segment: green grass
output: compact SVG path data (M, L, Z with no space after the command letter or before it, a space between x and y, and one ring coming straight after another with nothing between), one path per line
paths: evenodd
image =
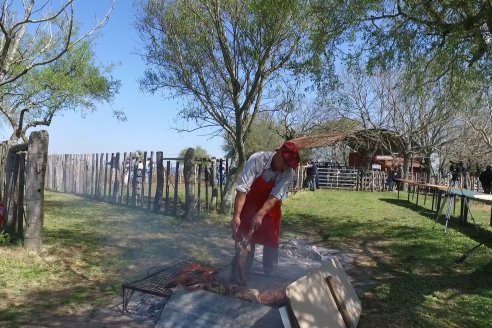
M409 204L403 194L401 200L396 199L396 193L368 193L318 190L294 195L287 200L283 207L282 239L300 238L318 244L359 254L361 259L356 266L356 275L364 275L378 282L378 286L361 295L363 313L359 327L492 327L490 316L492 312L492 229L488 226L490 209L481 205L472 208L481 229L478 234L472 226L460 226L454 218L447 233L443 234L442 220L434 229L434 214L429 211L430 199L425 207ZM229 261L233 251L227 224L229 217L215 218L216 224L211 225L204 222L190 223L142 210L132 210L120 205L112 205L58 193L46 193L44 248L38 255L14 246L0 245L0 326L17 327L34 322L49 323L52 317L86 315L95 309L106 306L121 294L121 283L134 278L151 266L189 259L209 260L220 265ZM485 243L461 264L456 264L455 260L480 241Z
M361 269L378 278L380 284L373 290L365 293L362 297L364 312L360 327L390 326L441 327L492 327L492 229L488 226L490 209L479 205L473 205L472 211L480 226L478 234L472 225L460 226L457 218L453 218L447 233L443 232L443 217L434 229L435 213L430 211L430 198L424 207L407 202L405 193L399 201L394 192L370 193L321 190L294 195L284 206L283 221L284 238L303 238L333 248L341 248L350 251L358 250L371 257L372 262L361 265ZM461 264L454 263L465 252L479 242L485 243Z

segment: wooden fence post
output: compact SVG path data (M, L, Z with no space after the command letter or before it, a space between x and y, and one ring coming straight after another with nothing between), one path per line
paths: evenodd
M217 188L216 169L216 159L214 158L212 158L212 170L210 174L211 174L211 186L212 190L211 203L210 207L215 210L217 207L218 190Z
M174 195L173 204L174 202L173 215L175 217L177 217L178 198L179 178L179 170L180 162L178 161L176 161L175 174L174 179L175 177L174 191Z
M104 169L104 175L103 196L103 200L106 200L106 195L107 179L108 171L107 173L108 162L108 158L109 154L107 153L105 154Z
M114 153L111 153L111 156L109 164L109 176L108 195L107 202L110 203L114 202L113 201L113 189L114 169L114 165L115 157ZM106 166L108 166L108 163L106 163Z
M150 158L148 172L148 203L147 208L150 209L151 207L152 187L153 174L154 158L154 153L152 150L150 153Z
M196 179L197 183L197 195L198 199L197 204L197 212L200 213L201 211L201 187L202 173L201 175L203 165L200 163L198 166L198 178Z
M62 163L62 190L65 194L67 192L68 188L68 159L69 155L68 154L64 154L63 156Z
M99 199L101 195L101 176L102 158L102 154L96 153L96 195L95 193L96 199Z
M124 203L123 198L124 200L124 193L125 185L127 188L127 180L126 175L129 174L129 170L126 165L127 165L127 159L126 152L124 152L121 166L121 172L120 177L121 183L120 192L120 196L119 203L122 204Z
M23 220L21 219L19 225L19 210L24 205L17 202L22 201L23 195L19 195L20 191L22 191L22 187L19 187L19 179L22 179L19 172L20 168L24 165L19 163L26 158L16 153L27 150L27 143L10 146L7 154L5 164L5 191L3 196L4 210L4 226L6 231L11 234L18 234L22 232L22 226Z
M17 177L15 173L16 160L16 154L10 151L8 151L6 156L4 173L5 171L5 184L3 200L4 208L4 227L6 232L10 234L15 233L15 224L13 214L13 207L14 197L13 190L16 184Z
M223 199L223 181L224 177L223 174L224 164L223 159L220 159L219 166L220 164L219 171L219 183L218 181L220 188L220 197L221 205L222 207Z
M138 180L137 182L138 176L137 178L138 172L138 160L137 158L134 162L132 170L133 170L132 183L131 207L136 207L137 203L137 186ZM133 164L133 159L132 162Z
M114 171L113 176L114 181L113 182L112 198L111 202L115 204L117 203L118 195L119 194L120 182L119 170L120 166L120 154L118 151L112 161L112 171Z
M157 179L156 189L153 206L153 211L156 212L160 211L163 192L164 182L164 177L163 156L163 152L159 151L160 152L156 152L156 157Z
M33 250L38 251L42 245L42 238L44 215L44 186L49 138L47 131L35 131L29 136L26 172L26 191L25 195L26 209L26 228L24 234L24 247Z
M208 213L209 209L209 198L208 200L209 194L208 188L209 186L209 169L207 164L204 164L205 185L205 208Z
M91 187L90 193L93 198L95 195L95 184L96 168L97 162L95 158L94 153L92 153L91 156L91 177L90 181Z
M144 208L145 206L145 183L147 167L146 163L147 155L147 151L144 151L143 156L142 163L142 167L140 181L140 187L141 207Z
M126 167L126 161L125 164L125 168L127 169L126 190L126 205L128 206L130 202L130 184L133 173L132 172L133 168L132 167L133 160L132 157L132 153L130 152L128 156L129 160L128 165L128 167Z
M171 166L171 162L168 160L166 163L166 169L165 176L166 174L165 185L165 212L168 213L169 211L170 191L170 176Z
M5 162L8 150L8 141L4 141L4 142L0 144L0 167L4 168L5 166ZM3 194L4 196L5 191L3 183L5 180L5 172L4 170L0 170L0 199L3 199Z
M185 218L189 220L193 220L195 213L195 185L196 181L194 163L193 164L194 154L194 148L188 148L184 160L184 167L183 171L185 187Z
M26 178L26 170L25 172L26 164L26 153L22 153L18 155L18 180L17 195L16 222L17 220L16 227L16 233L23 236L24 226L24 197ZM43 175L43 185L46 178Z

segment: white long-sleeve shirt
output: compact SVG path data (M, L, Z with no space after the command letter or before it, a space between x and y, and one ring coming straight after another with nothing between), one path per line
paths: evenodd
M267 183L275 179L275 185L270 194L272 196L280 200L285 200L287 197L288 190L294 178L294 170L289 167L284 172L278 172L271 169L271 163L275 152L257 152L251 156L245 164L239 183L236 190L240 192L248 193L255 179L261 176Z

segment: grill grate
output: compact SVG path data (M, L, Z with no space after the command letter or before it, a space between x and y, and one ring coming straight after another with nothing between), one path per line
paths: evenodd
M122 285L123 295L123 311L127 312L127 306L134 292L136 291L163 297L169 297L172 293L171 287L174 287L174 282L181 272L183 267L189 263L181 262L169 267L159 270L155 268L148 270L147 274L144 278L133 281Z

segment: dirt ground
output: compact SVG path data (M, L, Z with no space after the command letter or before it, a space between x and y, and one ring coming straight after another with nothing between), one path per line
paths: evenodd
M133 277L143 276L148 269L155 266L162 267L168 266L180 261L200 261L213 264L216 268L221 268L229 264L234 252L234 242L228 237L229 231L225 228L201 222L196 224L187 224L180 226L168 226L152 232L152 227L148 227L143 231L132 232L117 238L111 238L106 241L113 246L125 248L126 265L129 272L133 272ZM128 315L124 315L113 310L122 303L122 297L118 296L110 303L100 309L96 309L84 314L71 317L49 318L41 319L38 324L25 326L30 327L124 327L134 328L153 327L155 322ZM121 226L122 231L133 231Z
M234 253L234 244L231 238L229 229L225 226L200 222L189 224L148 224L144 226L136 226L133 220L128 222L124 222L115 229L118 233L114 233L104 241L109 246L121 249L124 253L127 272L126 277L137 277L144 274L147 269L154 266L167 266L180 261L198 261L207 262L219 268L229 265ZM120 295L111 302L97 309L82 309L70 316L54 317L49 312L37 314L34 322L27 322L19 327L76 327L127 327L132 328L154 327L153 321L122 314L114 311L115 307L122 303L122 299ZM370 269L373 264L372 256L385 257L377 252L377 245L367 245L360 245L355 249L351 249L350 253L354 260L354 264L347 273L361 289L368 289L374 286L374 278L370 274ZM129 278L122 278L122 283Z

